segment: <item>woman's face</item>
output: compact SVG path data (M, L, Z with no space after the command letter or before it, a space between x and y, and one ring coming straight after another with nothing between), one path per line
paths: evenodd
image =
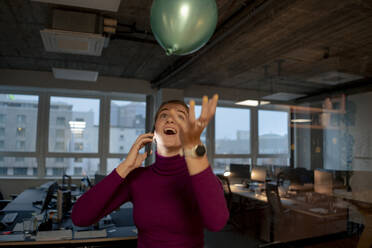
M185 121L188 116L187 109L183 106L179 104L174 103L170 103L161 107L156 120L154 136L156 140L157 144L157 149L160 155L167 155L163 153L165 152L174 151L178 152L181 147L181 142L179 133L180 133L179 127L171 116L170 110L174 108L177 114L177 118L181 121Z

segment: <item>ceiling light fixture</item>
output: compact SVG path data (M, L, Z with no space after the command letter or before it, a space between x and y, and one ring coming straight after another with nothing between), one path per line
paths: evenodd
M310 123L313 121L310 119L292 119L291 122L294 123Z
M271 103L270 101L266 101L250 100L243 100L245 101L241 101L234 103L238 105L251 106L255 107L258 106L266 105Z

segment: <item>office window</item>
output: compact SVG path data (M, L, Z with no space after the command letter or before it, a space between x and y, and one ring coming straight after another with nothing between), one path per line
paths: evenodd
M82 143L75 143L74 146L74 150L77 151L83 151L84 149L84 144Z
M65 130L63 129L56 129L56 137L59 138L64 138L65 136Z
M201 106L199 105L195 105L195 118L198 119L200 115L201 111ZM200 137L202 143L206 144L206 136L207 126L203 131Z
M0 149L4 149L5 148L5 144L4 140L0 140Z
M106 175L110 174L120 163L120 162L125 160L125 156L123 159L115 158L113 158L107 159L107 164Z
M23 167L19 168L15 168L13 169L14 173L14 176L27 176L27 173L28 169Z
M250 109L245 109L222 107L217 107L215 117L215 154L250 154Z
M99 158L83 158L65 157L62 163L58 163L55 162L57 158L48 157L46 160L46 176L62 176L64 173L68 175L75 176L79 176L84 175L93 176L97 173L99 164ZM79 161L77 166L77 161Z
M1 167L0 168L7 168L7 176L34 176L34 169L37 169L38 164L37 163L37 159L34 157L26 157L19 156L15 157L2 157Z
M0 114L0 125L5 125L6 123L6 115L4 114ZM0 95L1 97L1 93Z
M19 150L24 150L25 148L25 141L18 141L17 139L16 144L16 149Z
M288 129L288 112L265 110L258 110L258 122L259 154L288 154L289 150L288 149L289 140Z
M19 126L16 130L16 136L21 137L25 137L25 132L26 132L25 128L19 128Z
M271 158L258 158L257 161L257 165L274 166L289 166L289 158L287 157L275 157Z
M213 172L216 174L222 174L226 171L229 171L230 167L230 164L242 164L251 165L251 159L249 158L216 158L214 159L213 168Z
M0 137L4 137L5 135L5 128L1 127L0 130Z
M2 135L0 130L0 136L5 137L7 142L6 141L2 149L5 151L15 152L21 150L27 152L36 152L37 125L38 109L39 97L34 95L6 94L0 94L0 115L0 123L2 123L2 128L4 128L4 135ZM27 137L26 142L21 143L16 141L16 137Z
M83 148L84 152L89 153L98 153L98 144L99 116L100 100L92 98L62 97L52 96L50 99L49 134L49 152L79 152L83 151L80 147L75 146L74 138L83 139L84 143L89 144ZM62 150L55 146L53 146L56 142L56 136L50 134L54 134L56 129L62 130L61 126L64 127L64 143L68 145Z
M112 100L110 108L110 144L109 149L110 153L128 153L132 145L135 141L139 135L145 133L146 107L145 102L127 101ZM121 140L121 134L124 137Z
M2 167L0 167L0 176L7 176L8 170L8 168Z

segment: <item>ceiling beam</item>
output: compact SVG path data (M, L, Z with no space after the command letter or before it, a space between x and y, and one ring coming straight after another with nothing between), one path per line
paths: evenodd
M177 82L169 83L169 79L185 69L198 60L201 56L205 54L212 48L218 44L231 34L239 29L243 25L257 14L264 10L267 6L276 1L272 0L259 0L261 1L256 1L252 4L247 4L242 7L231 16L223 23L219 27L210 41L200 51L190 56L184 57L181 58L158 75L155 79L151 81L151 86L154 88L161 88L172 87L178 84Z

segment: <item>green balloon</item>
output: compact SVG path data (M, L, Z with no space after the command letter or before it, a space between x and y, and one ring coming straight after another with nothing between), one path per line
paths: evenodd
M152 31L157 41L165 50L167 55L186 55L194 52L198 50L206 44L213 34L217 24L218 16L218 10L215 0L154 0L151 10L151 25Z

